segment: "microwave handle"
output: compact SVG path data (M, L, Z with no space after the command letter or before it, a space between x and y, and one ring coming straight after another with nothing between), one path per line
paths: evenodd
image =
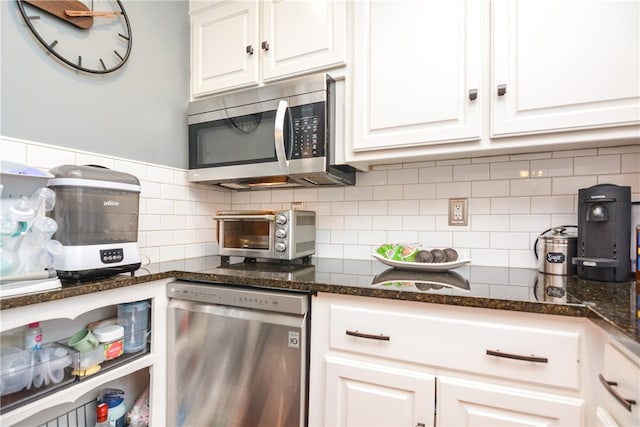
M284 136L284 127L288 105L287 101L283 100L280 100L276 111L274 133L274 139L276 155L280 169L286 171L289 169L289 161L286 156Z

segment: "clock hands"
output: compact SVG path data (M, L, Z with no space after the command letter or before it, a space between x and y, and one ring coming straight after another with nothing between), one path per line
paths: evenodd
M88 29L92 27L93 23L93 16L80 16L74 17L68 16L64 11L69 10L91 12L82 2L75 0L24 0L24 2L30 4L39 9L53 16L71 24L81 29Z
M122 15L122 12L116 11L97 11L69 10L65 10L65 15L72 17L104 17L113 18L117 15Z

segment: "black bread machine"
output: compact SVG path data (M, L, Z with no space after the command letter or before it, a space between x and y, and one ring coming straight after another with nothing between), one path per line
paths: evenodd
M60 279L79 280L107 276L137 270L141 265L138 244L137 245L140 189L139 181L135 176L101 167L95 166L62 165L49 170L54 176L47 185L56 192L56 205L49 214L58 223L58 230L53 237L62 243L64 251L61 259L54 264Z
M602 281L625 281L630 279L631 265L630 261L631 209L631 188L627 186L619 186L611 184L602 184L579 190L578 199L578 230L577 257L573 257L573 263L577 265L577 275L583 279Z

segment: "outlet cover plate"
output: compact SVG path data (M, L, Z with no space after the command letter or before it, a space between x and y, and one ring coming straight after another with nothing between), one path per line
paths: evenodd
M463 199L449 199L448 224L451 226L468 226L468 219L467 198Z

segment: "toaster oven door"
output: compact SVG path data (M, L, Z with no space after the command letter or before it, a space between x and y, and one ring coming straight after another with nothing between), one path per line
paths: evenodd
M275 215L270 212L265 212L260 211L253 213L231 213L219 214L213 217L219 221L218 231L219 255L247 257L257 257L269 258L273 253L275 226Z

